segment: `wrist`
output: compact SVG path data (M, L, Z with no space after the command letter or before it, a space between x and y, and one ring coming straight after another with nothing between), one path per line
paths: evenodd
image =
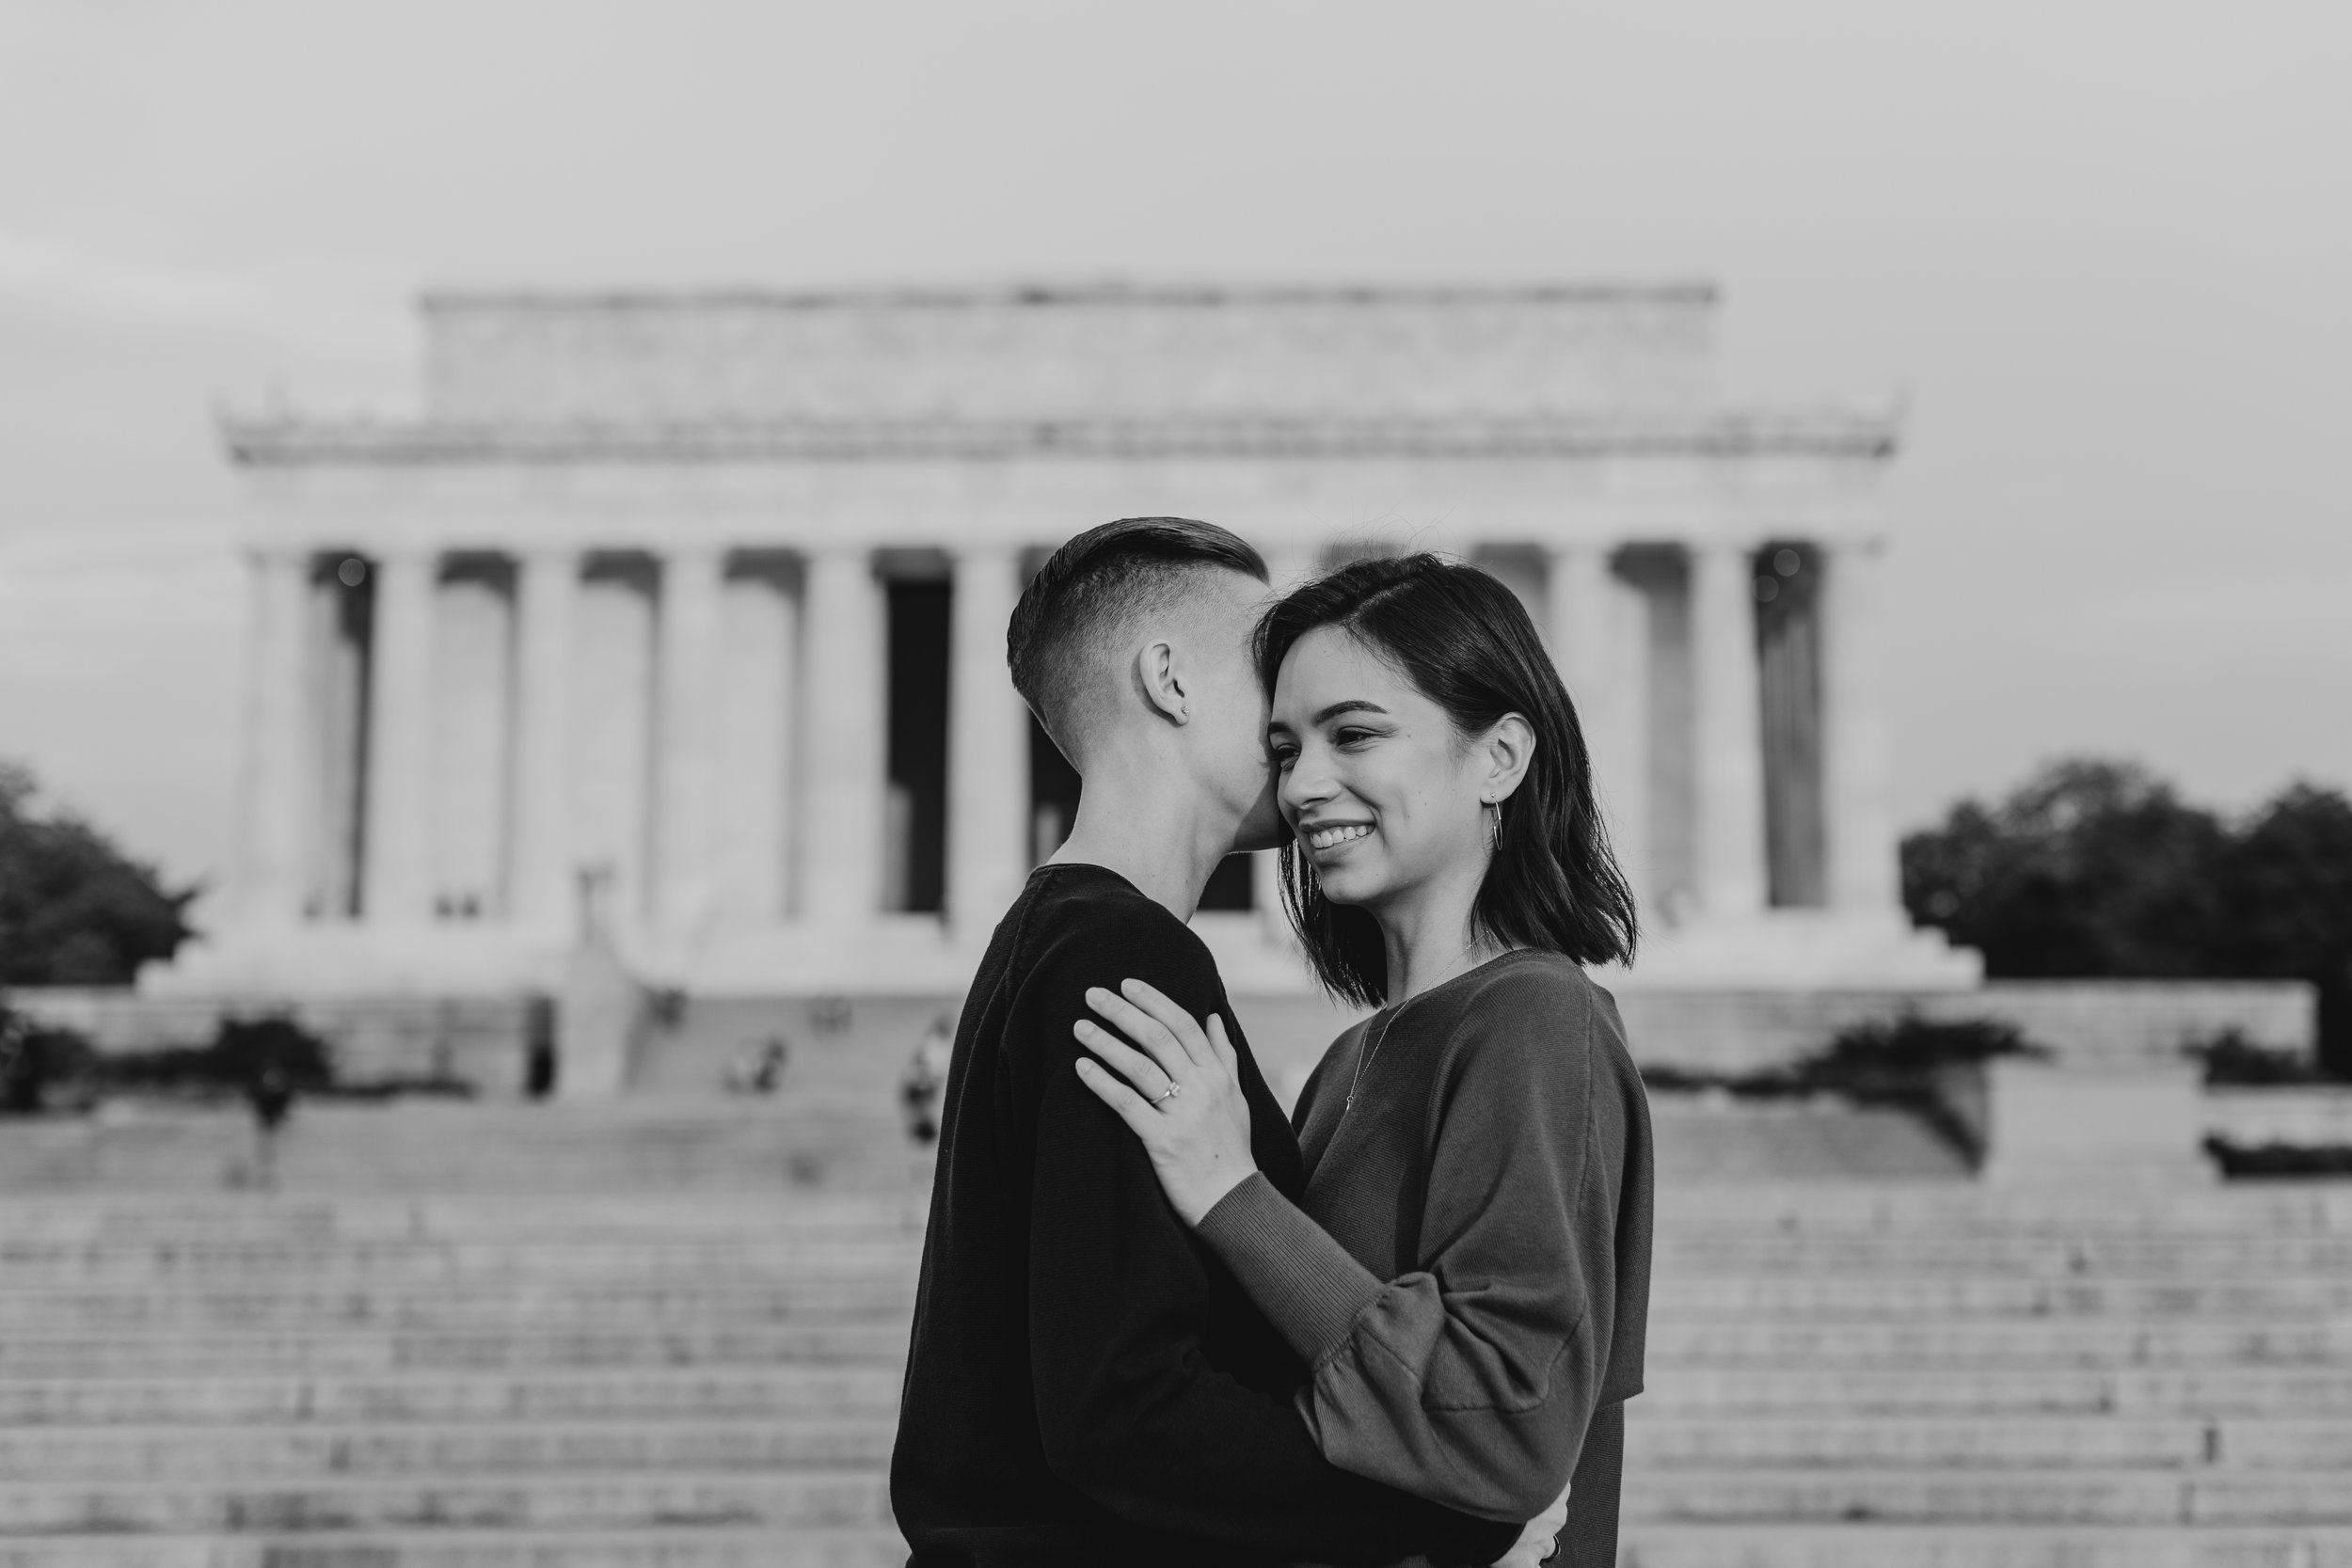
M1188 1228L1197 1229L1209 1213L1228 1196L1256 1173L1254 1163L1245 1162L1237 1167L1223 1167L1213 1173L1194 1190L1186 1194L1186 1201L1179 1210L1180 1217Z

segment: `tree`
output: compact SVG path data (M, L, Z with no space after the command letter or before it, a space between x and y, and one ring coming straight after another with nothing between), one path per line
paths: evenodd
M1994 808L1963 800L1942 828L1910 835L1902 844L1903 897L1915 921L1943 927L1955 942L1982 951L1989 974L2012 977L2112 975L2175 977L2204 974L2220 912L2217 881L2228 831L2213 815L2179 802L2169 788L2130 765L2076 759L2051 765Z
M2318 989L2322 1059L2336 1076L2352 1078L2352 802L2342 794L2301 783L2291 785L2256 813L2233 840L2224 863L2219 890L2224 915L2215 956L2223 972L2249 976L2282 976L2308 979Z
M2321 1058L2340 1076L2352 1076L2352 800L2310 784L2293 785L2237 826L2178 800L2169 787L2129 764L2073 759L2049 766L1997 805L1961 801L1940 827L1907 836L1902 845L1903 898L1914 919L1981 952L1994 977L2301 978L2321 993Z
M197 889L167 890L152 866L127 858L105 836L67 812L38 816L32 808L37 787L31 772L18 766L0 763L0 985L115 985L130 983L142 961L168 958L190 934L183 914Z

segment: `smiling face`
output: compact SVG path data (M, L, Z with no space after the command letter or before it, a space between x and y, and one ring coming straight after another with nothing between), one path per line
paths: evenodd
M1268 732L1281 812L1328 899L1337 904L1378 907L1413 895L1443 878L1484 877L1487 816L1481 797L1494 788L1494 761L1486 748L1461 735L1445 710L1345 629L1324 626L1303 635L1287 652L1277 677Z

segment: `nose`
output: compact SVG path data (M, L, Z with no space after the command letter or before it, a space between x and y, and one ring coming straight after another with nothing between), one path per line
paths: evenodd
M1279 776L1279 800L1286 821L1295 829L1298 819L1316 806L1333 799L1339 791L1318 746L1310 745L1303 748L1286 773Z

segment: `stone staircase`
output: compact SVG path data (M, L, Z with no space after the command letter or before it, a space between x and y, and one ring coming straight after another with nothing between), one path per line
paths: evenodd
M793 1568L899 1562L883 1485L923 1208L901 1157L812 1168L782 1158L793 1118L761 1129L759 1109L705 1108L720 1125L691 1159L686 1108L485 1113L389 1111L343 1158L287 1150L314 1184L274 1196L165 1186L159 1164L110 1166L143 1189L25 1191L0 1211L0 1568ZM1922 1174L1899 1180L1675 1180L1661 1193L1649 1387L1629 1420L1624 1562L1643 1568L2315 1568L2352 1565L2352 1186L2246 1187L2166 1196L2008 1192ZM397 1156L409 1196L367 1191L367 1163ZM524 1188L489 1180L552 1161L568 1175ZM541 1116L533 1142L501 1118ZM599 1156L619 1180L586 1180Z

